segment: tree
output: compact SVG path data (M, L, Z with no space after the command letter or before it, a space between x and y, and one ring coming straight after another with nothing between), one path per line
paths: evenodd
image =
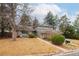
M33 21L33 29L36 29L39 25L38 19L35 17L35 19Z
M26 7L28 4L20 4L21 6L20 7L22 6L24 8L21 10L21 9L18 9L18 7L17 7L19 4L16 4L16 3L2 3L2 4L0 4L0 20L1 20L1 25L0 26L1 27L1 32L3 33L6 28L5 28L5 25L6 23L5 22L7 21L8 22L7 24L9 24L11 28L12 31L12 38L13 38L13 40L16 40L16 37L17 37L17 31L16 31L17 29L16 29L16 22L15 21L16 21L16 17L19 10L22 11L22 14L23 14L23 18L25 18L25 16L24 15L26 14L27 18L28 18L29 12L28 11L30 10L26 8ZM28 10L26 11L26 9ZM28 14L26 14L27 12ZM25 9L26 8L26 9ZM5 21L4 21L5 20Z
M32 23L30 23L31 17L30 16L30 12L34 11L33 10L29 8L28 7L29 4L25 3L27 4L20 4L20 8L22 5L22 9L17 9L17 4L14 4L10 7L14 7L12 9L12 21L11 19L12 24L11 22L12 27L12 31L13 35L12 36L15 41L17 36L16 28L16 24L15 20L16 12L17 12L20 10L22 14L21 21L22 22L20 22L23 27L27 26L28 25ZM17 10L18 11L16 11L16 10Z
M35 20L34 18L32 26L33 28L33 32L32 33L36 36L37 36L37 32L36 28L39 26L39 22L37 18L35 16Z
M8 5L7 3L3 3L1 4L0 5L0 27L1 33L1 37L3 37L5 33L4 34L4 30L10 30L11 28L8 20L6 19L6 15L8 11L8 7L7 9Z
M73 24L76 30L79 30L79 15L77 15L76 19Z
M0 8L1 15L0 13L1 18L2 22L1 20L1 25L2 29L1 27L2 33L4 32L4 27L3 29L4 25L4 20L6 19L7 22L8 20L8 24L9 22L11 29L12 27L12 36L13 40L16 40L16 35L17 37L16 32L16 24L15 23L16 11L17 4L13 3L8 3L10 4L6 3L4 3L0 4L0 6L1 10Z
M30 4L23 4L23 7L21 11L22 11L21 21L20 21L19 25L22 25L24 27L31 25L32 25L31 20L32 22L31 18L30 13L34 10L30 8L29 5Z
M75 29L75 38L78 39L79 39L79 13L76 17L76 19L73 24L73 25Z
M63 35L67 38L72 38L70 39L75 38L75 30L74 26L70 25L68 25Z
M53 29L56 29L57 23L57 15L55 16L49 11L46 17L45 18L45 23L49 24L48 25L53 27Z
M25 26L23 27L28 26L31 24L31 19L28 15L24 14L21 16L21 18L20 25Z
M4 24L3 18L4 19L2 16L3 9L5 9L5 8L4 4L0 4L0 24L1 34L0 32L2 38L4 34L4 27L5 29Z
M9 14L5 17L7 17L11 27L12 31L12 36L13 40L16 40L17 35L16 28L16 24L15 19L16 21L15 16L16 18L16 12L17 4L15 3L12 3L8 4L8 6L9 12L6 14Z
M60 21L59 26L60 31L63 33L64 33L67 27L70 23L70 22L66 15L65 15L61 17L59 21Z

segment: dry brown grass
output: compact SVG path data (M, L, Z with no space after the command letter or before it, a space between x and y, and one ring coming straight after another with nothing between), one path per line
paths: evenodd
M0 55L28 55L41 54L54 53L61 51L59 50L54 47L52 47L52 46L45 43L35 38L29 39L31 38L17 38L17 40L15 41L13 41L9 39L4 39L0 40Z
M72 42L73 43L78 45L79 47L79 40L71 40Z
M69 38L70 42L69 44L64 44L60 47L70 50L77 49L79 49L79 40L74 40L70 39Z
M76 45L72 44L64 44L61 46L59 46L68 50L73 50L78 48Z

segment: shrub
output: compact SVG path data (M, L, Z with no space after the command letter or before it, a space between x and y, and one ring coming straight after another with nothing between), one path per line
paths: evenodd
M63 44L65 39L63 35L58 34L56 35L51 36L50 40L51 40L53 44L60 45L62 45Z
M74 39L78 39L79 41L79 33L77 31L74 35Z
M75 35L75 28L74 27L70 25L69 27L68 25L63 35L67 38L73 39L75 37L74 33Z
M30 33L28 34L29 38L36 38L36 36L32 33Z
M33 33L33 34L37 36L37 31L36 30L31 32Z

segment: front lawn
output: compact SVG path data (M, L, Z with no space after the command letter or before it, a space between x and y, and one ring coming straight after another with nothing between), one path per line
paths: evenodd
M4 39L0 40L0 55L34 55L45 54L54 53L52 54L60 52L60 50L56 48L51 46L52 45L48 45L48 44L41 41L35 38L17 38L17 40L15 41L10 40L12 39Z

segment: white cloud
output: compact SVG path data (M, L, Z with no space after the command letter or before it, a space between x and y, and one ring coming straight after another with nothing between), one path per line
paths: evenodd
M66 15L69 19L71 17L68 13L67 11L62 11L62 13L57 15L60 17Z
M76 20L76 16L71 16L71 18L70 18L72 23Z
M71 17L72 24L76 19L77 17L78 14L79 16L79 11L75 12L76 13L72 16Z
M37 17L37 19L41 22L43 22L43 20L49 11L51 11L55 16L57 14L59 18L64 15L65 15L69 18L72 23L73 23L75 19L77 14L79 14L79 11L77 12L73 15L69 14L67 9L64 9L60 7L56 4L35 4L37 5L33 6L35 9L33 13L31 14L35 17Z
M70 17L72 24L76 19L77 15L79 15L79 11L75 12L75 13L72 17L71 15L71 19Z
M79 11L76 11L75 14L75 16L79 15Z
M44 21L42 19L46 16L49 11L50 11L54 14L52 15L55 15L61 12L62 11L60 7L58 5L54 4L37 4L39 5L35 6L35 9L33 13L32 14L33 16L38 18L39 20ZM34 7L34 6L33 5L33 7Z
M51 11L53 14L57 14L57 13L61 12L61 10L57 5L53 4L52 5L46 4L39 4L36 8L34 12L34 13L46 15L47 13L47 12Z

